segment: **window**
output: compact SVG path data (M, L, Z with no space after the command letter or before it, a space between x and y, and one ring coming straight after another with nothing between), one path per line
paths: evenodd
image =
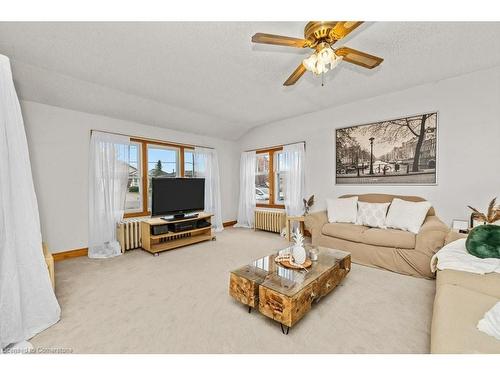
M179 177L179 171L178 167L179 163L179 148L169 147L170 146L153 145L147 144L147 163L148 169L147 173L148 177L148 209L151 209L152 190L152 186L151 182L153 177Z
M151 182L153 177L195 177L196 173L194 165L194 151L192 147L187 145L170 144L166 142L157 141L135 138L131 138L131 143L127 150L120 151L119 158L129 165L129 174L126 199L125 217L144 216L150 215L151 201Z
M275 181L275 196L274 194L276 204L284 204L284 187L286 176L284 165L283 154L282 152L275 152L275 161L274 165L276 166Z
M126 160L128 167L128 179L125 210L127 212L142 212L142 175L140 158L141 160L141 144L134 142L130 144L129 149L128 161Z
M184 176L187 177L193 177L195 176L194 171L194 152L190 150L185 150L184 153Z
M270 156L269 153L262 153L256 155L256 170L255 181L256 191L255 191L257 203L264 204L268 204L270 196L269 173L269 160Z
M256 172L255 183L256 189L255 193L257 206L264 207L271 207L284 208L284 200L283 185L285 176L285 172L283 172L282 147L278 147L276 148L257 151L256 160Z

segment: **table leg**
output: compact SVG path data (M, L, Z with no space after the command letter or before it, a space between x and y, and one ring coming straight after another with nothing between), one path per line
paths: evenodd
M286 332L282 323L280 323L281 329L283 334L288 335L290 327L286 326Z

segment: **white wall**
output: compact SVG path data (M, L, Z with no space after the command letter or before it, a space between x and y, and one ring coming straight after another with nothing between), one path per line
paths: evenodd
M239 184L239 151L237 143L135 123L64 109L28 101L21 101L27 135L35 187L39 206L43 237L53 253L79 248L87 247L88 229L88 166L90 130L94 129L175 142L200 145L216 148L219 155L223 221L235 220L236 216Z
M500 67L489 69L388 94L269 124L252 130L241 138L241 150L284 144L297 141L306 141L306 187L308 194L315 194L317 203L313 211L325 208L325 199L348 193L384 192L425 197L435 205L438 215L449 225L452 219L468 219L470 212L465 205L483 209L494 196L500 196ZM438 186L353 186L335 185L335 161L334 128L350 126L438 110ZM335 95L335 88L331 88L328 95Z

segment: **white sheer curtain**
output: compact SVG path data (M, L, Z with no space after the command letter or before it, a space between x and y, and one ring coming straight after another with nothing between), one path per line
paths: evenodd
M216 231L222 231L223 227L221 207L220 186L219 167L217 151L214 149L195 147L194 152L194 169L196 177L201 177L205 179L205 211L214 214L212 221L212 225Z
M27 340L57 322L60 317L60 308L53 291L47 268L42 253L42 243L38 207L33 182L27 142L20 105L14 87L9 60L6 56L0 55L0 353L7 345Z
M303 214L303 200L305 192L305 147L304 143L298 143L294 144L283 146L282 157L282 170L285 176L284 181L284 192L285 208L288 216L298 216Z
M91 136L89 170L89 244L88 257L93 258L106 258L121 255L121 249L116 237L117 223L123 218L127 188L129 165L129 149L130 139L124 136L93 131Z
M240 161L240 186L239 203L237 223L235 227L253 228L254 224L254 212L256 204L255 190L256 190L255 184L256 166L256 151L250 151L248 152L243 152Z

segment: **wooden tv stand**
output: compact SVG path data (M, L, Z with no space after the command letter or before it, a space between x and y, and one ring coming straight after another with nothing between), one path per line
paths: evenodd
M204 220L211 222L213 214L205 213L199 213L197 217L191 218L167 221L160 218L152 218L141 222L141 234L142 248L147 251L157 256L161 252L204 241L216 239L211 227L197 228L180 232L170 232L158 235L152 235L152 226L171 224L190 221L197 221Z

